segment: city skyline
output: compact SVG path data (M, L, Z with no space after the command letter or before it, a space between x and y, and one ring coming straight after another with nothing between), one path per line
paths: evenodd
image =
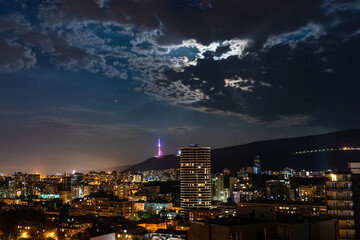
M360 53L359 5L357 1L318 0L295 1L291 2L278 0L264 2L224 0L126 1L97 0L59 1L0 1L0 163L4 172L21 171L51 173L112 167L138 163L156 154L156 140L159 135L163 144L162 155L175 154L179 148L195 142L214 149L268 139L310 135L360 127L360 115L357 110L359 82L357 64Z
M39 0L0 0L0 239L67 240L200 240L360 240L360 114L358 110L360 82L359 60L360 56L360 0L354 0Z

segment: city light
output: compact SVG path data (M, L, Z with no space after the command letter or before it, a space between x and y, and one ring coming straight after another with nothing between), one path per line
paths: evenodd
M28 232L24 232L21 234L21 238L29 238L29 236Z
M46 234L45 232L45 237L48 238L58 239L57 238L55 232L47 232Z
M360 147L343 147L341 148L326 148L316 149L306 150L298 151L291 153L294 155L304 154L319 153L324 152L341 151L360 151Z
M332 173L330 174L331 180L332 181L337 181L337 175Z

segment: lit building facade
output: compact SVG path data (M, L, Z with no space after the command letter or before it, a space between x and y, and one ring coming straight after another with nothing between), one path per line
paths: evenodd
M132 177L132 182L139 183L142 181L142 175L140 174L134 174Z
M83 198L85 196L90 195L91 191L91 189L89 185L73 185L69 188L71 188L71 198L74 199L79 198Z
M353 192L353 199L354 209L355 217L354 215L355 223L355 237L356 239L360 239L360 190L360 162L349 162L348 164L350 170L352 174Z
M124 199L120 199L116 196L107 195L103 194L90 194L92 195L86 196L82 199L77 199L73 200L71 205L72 215L76 216L90 214L95 214L100 216L109 217L113 217L120 216L124 217L128 219L134 219L134 202L125 200Z
M266 180L267 198L267 199L272 200L278 200L282 201L286 200L290 200L290 181L286 180L268 180L267 182Z
M116 195L121 199L130 197L129 196L129 185L125 183L121 183L121 184L114 185L113 187L113 191L114 195Z
M172 209L173 205L172 203L167 203L149 202L145 202L144 205L144 210L147 211L152 212L154 214L158 214L162 211L170 211Z
M330 172L326 174L326 202L328 213L328 215L332 216L337 218L339 222L339 239L355 239L355 222L354 217L353 194L353 189L351 176L350 172Z
M237 204L238 207L237 212L241 212L241 208L251 207L260 209L263 207L268 207L272 208L276 212L287 214L296 214L304 216L313 216L326 217L327 215L327 210L326 205L321 203L301 202L299 201L295 202L291 202L285 201L287 202L273 201L253 201L251 202L241 202Z
M224 175L222 174L213 174L212 181L212 200L216 201L227 202L229 195L229 189L224 187Z
M219 209L207 209L209 208L202 209L196 208L198 209L191 209L190 207L189 212L189 221L203 221L208 219L212 219L217 217L221 214L221 210Z
M188 213L190 208L211 208L211 151L210 147L200 147L200 145L191 145L188 147L181 148L180 165L181 209L181 214Z
M305 202L311 201L315 201L317 192L317 190L316 186L312 186L304 185L299 187L300 194L299 195L300 201L307 201Z

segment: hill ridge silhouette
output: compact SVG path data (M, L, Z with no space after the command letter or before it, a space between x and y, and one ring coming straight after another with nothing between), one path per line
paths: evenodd
M260 155L262 170L278 170L289 167L299 170L303 169L310 170L347 169L347 161L360 161L360 151L338 151L316 152L305 154L293 154L294 152L321 149L337 149L345 147L360 147L360 129L345 130L322 134L290 138L283 138L259 141L238 145L215 149L211 150L212 160L212 171L216 172L220 171L224 168L228 168L234 171L238 171L241 167L252 166L255 155ZM152 157L123 171L132 171L159 170L173 168L179 168L179 158L175 155L166 155L161 158Z

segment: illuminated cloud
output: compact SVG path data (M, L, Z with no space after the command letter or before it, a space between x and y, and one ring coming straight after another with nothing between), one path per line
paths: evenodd
M360 11L360 5L359 1L354 0L350 1L341 1L329 0L325 0L322 6L326 15L334 14L338 12L356 12Z
M324 29L322 26L316 24L310 23L309 24L295 31L279 34L281 35L274 35L270 36L264 45L264 50L267 50L272 47L281 44L287 44L292 47L295 47L297 42L305 41L309 39L309 38L313 38L316 39L325 34Z
M168 82L159 80L151 83L147 84L145 91L148 95L152 96L158 100L163 101L169 101L175 104L192 104L202 100L209 99L201 90L197 89L193 90L188 86L185 85L179 81L170 83Z
M219 60L226 59L231 56L238 56L239 58L244 54L244 50L246 46L247 46L249 42L248 40L232 39L231 40L227 40L222 42L221 46L227 46L229 47L229 51L226 52L221 55L222 56L216 57L215 55L214 59L216 60Z
M240 2L226 1L221 4L217 1L197 4L177 3L177 11L190 12L209 21L206 25L180 17L171 4L151 4L145 1L130 2L97 0L91 1L45 1L38 4L37 21L29 21L26 15L14 13L0 19L0 32L13 36L0 43L0 47L12 52L13 59L1 58L0 71L6 73L34 67L39 58L48 58L57 68L76 72L85 71L106 77L132 82L132 89L137 93L146 95L155 100L192 109L210 109L214 113L225 113L240 116L247 121L281 121L284 117L298 115L308 116L312 113L300 110L294 113L285 100L270 113L263 110L264 101L270 103L273 96L286 96L286 91L293 91L293 85L299 84L307 76L299 77L303 74L295 71L299 68L306 68L318 79L340 72L333 63L334 59L324 54L331 47L336 37L332 32L340 32L343 41L355 41L358 36L358 28L340 31L343 16L338 16L338 12L351 11L356 14L359 5L355 2L340 3L336 1L318 2L310 2L306 5L296 3L287 7L287 21L278 22L276 16L286 14L280 9L262 12L265 22L249 21L252 12L260 13L256 4L246 3L249 10L245 13ZM311 53L320 57L296 63L297 69L291 64ZM214 20L213 15L223 15L219 23ZM319 66L319 70L308 67L312 60L311 66ZM324 12L324 16L318 16L317 11ZM233 22L238 22L237 27L233 27ZM322 58L320 65L316 62Z
M255 82L254 80L250 79L245 79L245 80L240 77L236 76L235 78L231 79L224 79L225 85L223 86L228 87L237 88L242 90L243 91L253 91L253 86Z

